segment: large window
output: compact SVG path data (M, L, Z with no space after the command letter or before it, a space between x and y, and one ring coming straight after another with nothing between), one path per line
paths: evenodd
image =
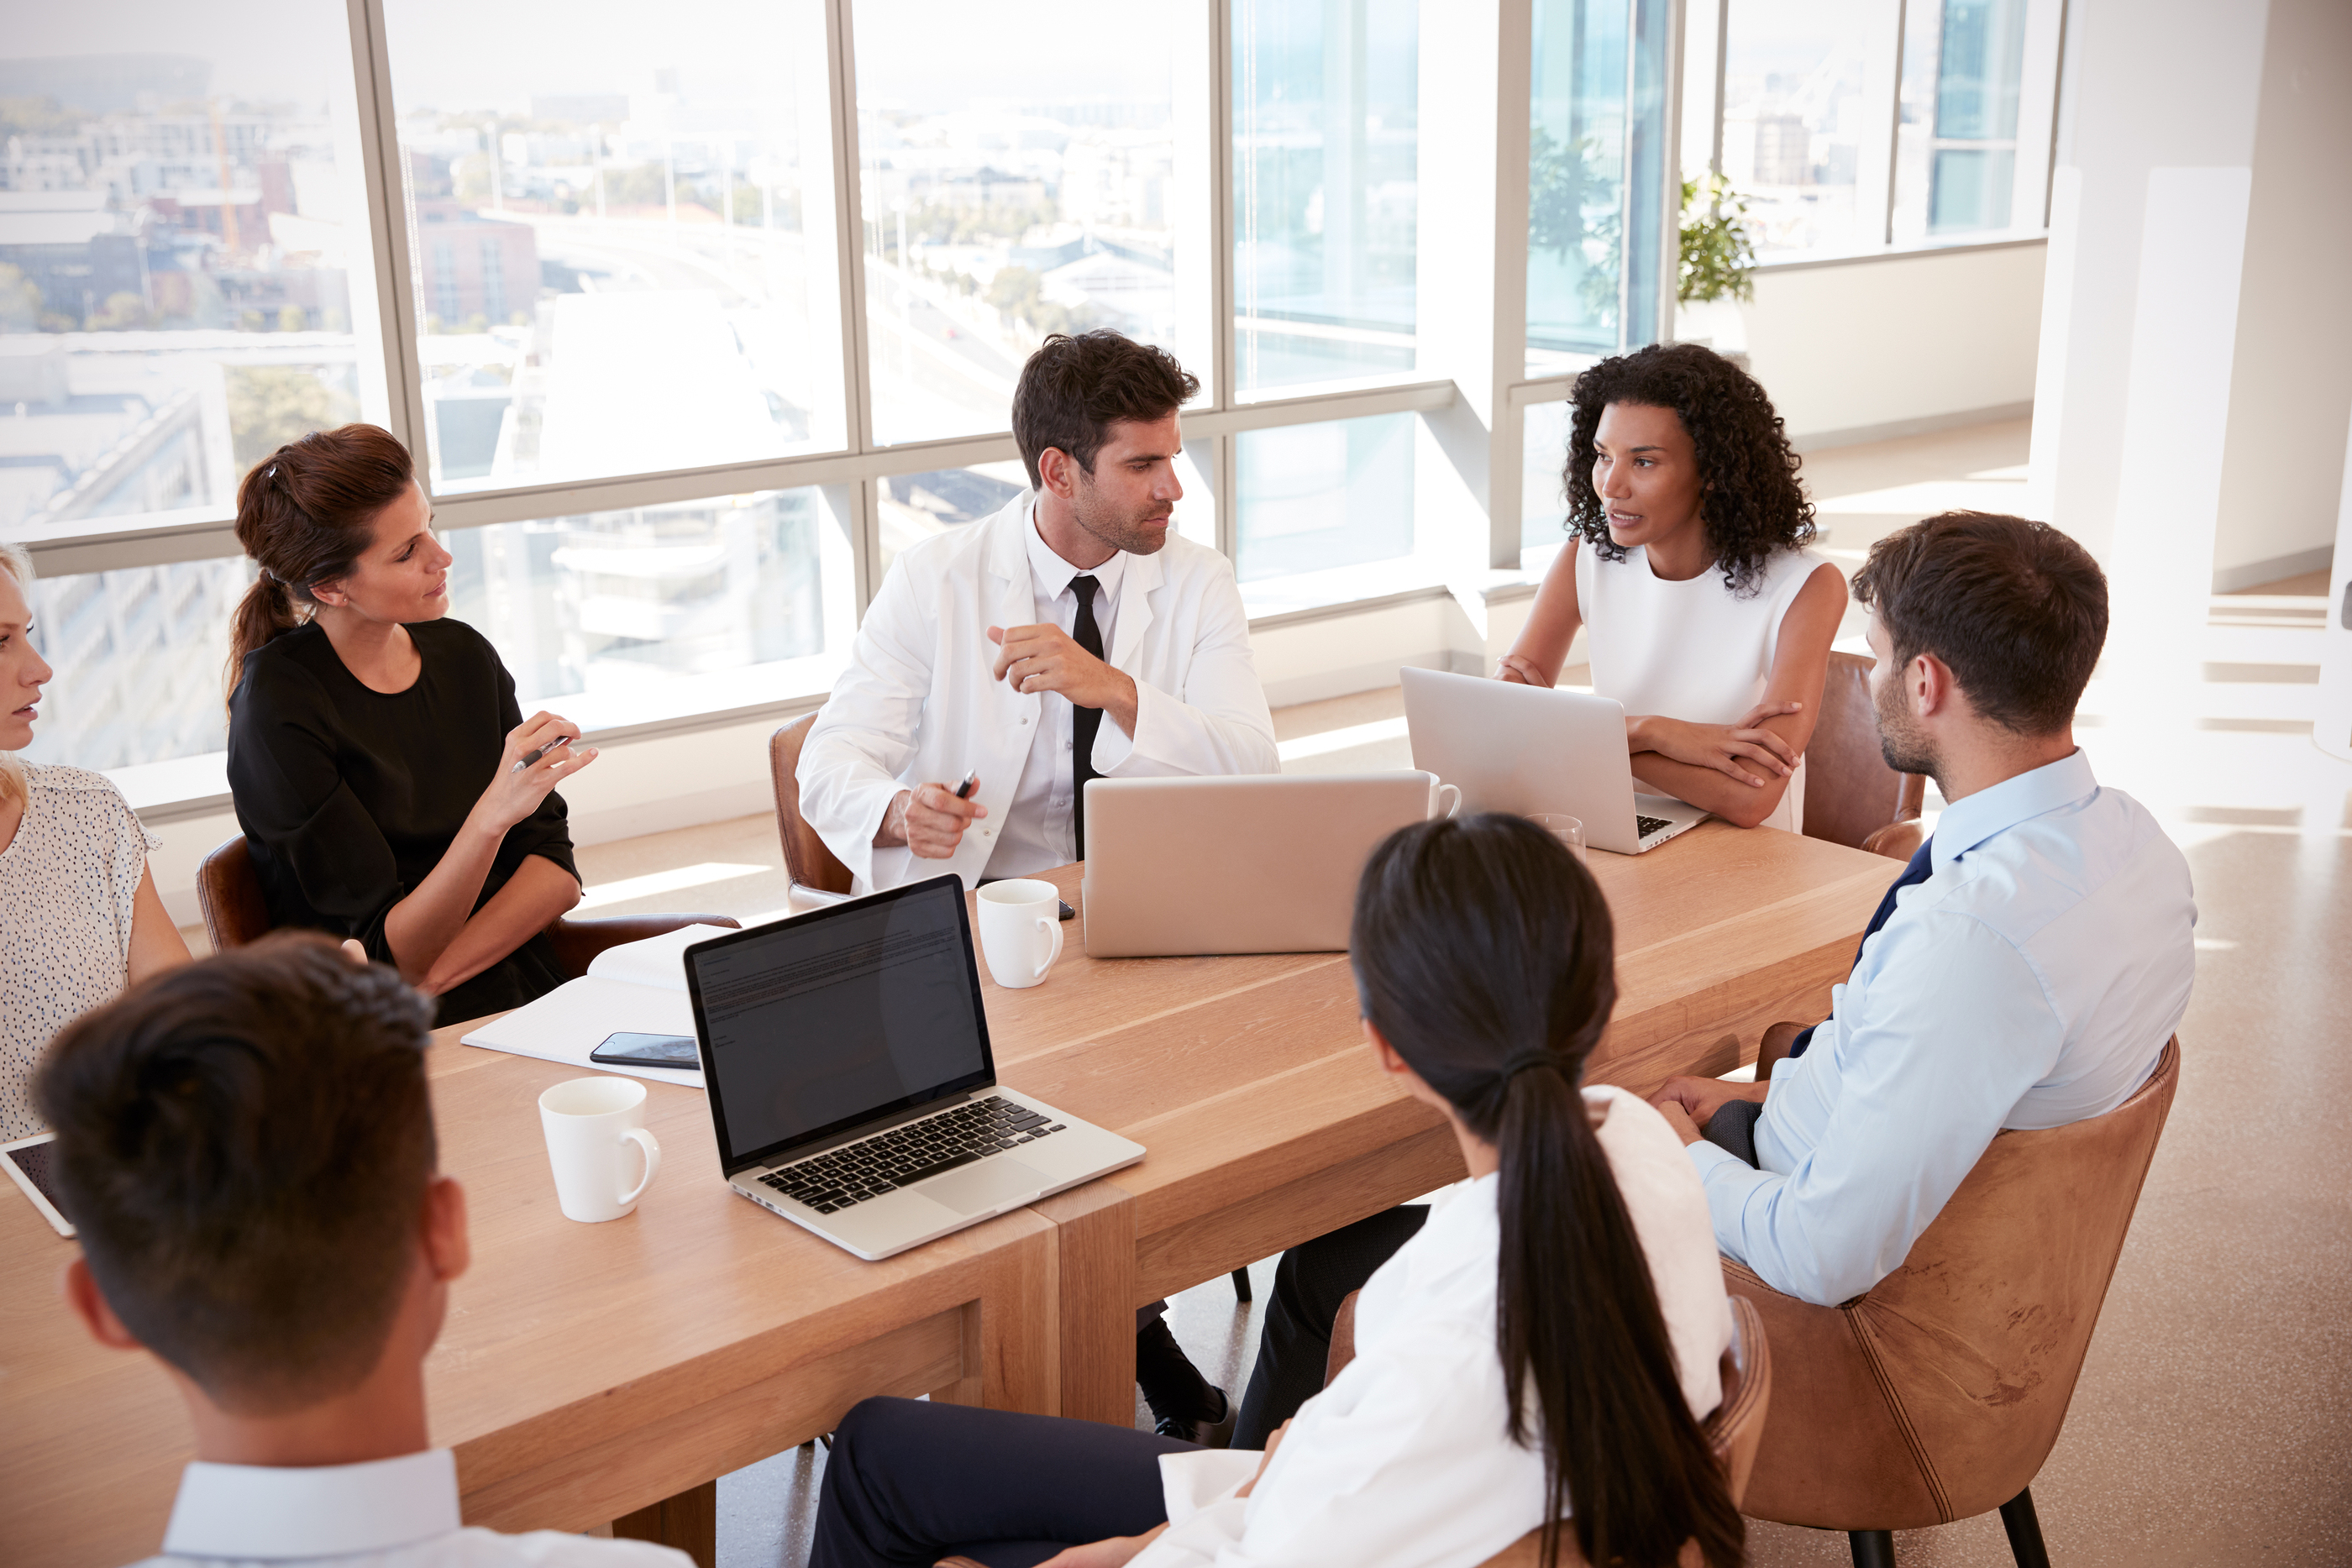
M1173 36L1187 16L1174 7L1106 7L1076 0L1026 0L1015 26L1000 9L953 0L865 0L856 6L860 199L876 442L889 444L1004 429L1018 369L1046 334L1106 327L1173 348L1177 338L1176 214L1181 202L1171 102Z
M31 538L116 519L210 516L230 507L238 476L259 456L308 431L386 413L376 340L353 329L375 307L346 37L341 9L283 0L173 5L111 5L14 7L0 90L0 537Z
M1717 15L1700 28L1720 47L1686 55L1685 92L1702 99L1721 87L1713 147L1685 146L1685 171L1716 165L1742 194L1759 256L1838 254L2042 227L2063 0L1712 0Z
M659 10L601 0L387 0L385 20L406 198L426 440L436 494L665 469L714 466L845 444L823 16L816 0L709 0Z
M1531 36L1466 26L1436 0L1242 0L1110 10L1053 0L711 0L667 11L606 0L109 1L15 16L0 42L0 536L33 549L40 642L58 668L33 755L140 774L145 801L217 794L228 620L252 576L232 530L239 480L284 441L358 419L408 445L453 556L451 608L499 646L527 704L553 706L597 733L798 706L831 685L866 605L906 549L988 517L1027 487L1008 424L1019 369L1046 335L1107 326L1173 350L1202 384L1185 411L1179 529L1233 559L1253 615L1324 608L1472 580L1554 532L1559 399L1583 363L1655 336L1671 259L1664 78L1675 0L1531 0ZM2037 0L1944 0L1950 16L1903 47L1921 225L1938 234L2031 184L2032 92L2003 92L2021 4L2031 81ZM1529 167L1491 153L1528 94ZM1525 322L1490 319L1495 299L1527 267Z
M1234 387L1244 396L1307 384L1409 371L1414 369L1419 9L1412 0L1233 0Z

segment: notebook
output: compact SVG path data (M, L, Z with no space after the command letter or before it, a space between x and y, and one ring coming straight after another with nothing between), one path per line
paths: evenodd
M524 1006L485 1023L460 1037L466 1045L577 1066L585 1072L633 1075L655 1082L705 1087L699 1069L646 1067L590 1061L590 1055L611 1033L630 1031L692 1037L695 1032L693 1011L687 991L682 954L692 944L729 934L724 927L695 923L660 936L608 948L592 960L587 974Z

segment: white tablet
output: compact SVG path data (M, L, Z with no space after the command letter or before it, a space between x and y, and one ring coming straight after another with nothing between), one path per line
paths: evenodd
M69 1238L76 1236L75 1228L63 1215L58 1204L53 1146L55 1134L44 1133L31 1137L0 1145L0 1166L59 1235Z

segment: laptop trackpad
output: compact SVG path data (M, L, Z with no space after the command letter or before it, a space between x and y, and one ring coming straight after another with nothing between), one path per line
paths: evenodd
M967 1215L995 1210L1010 1202L1024 1201L1043 1193L1050 1182L1043 1174L1013 1159L1000 1156L932 1179L910 1189Z

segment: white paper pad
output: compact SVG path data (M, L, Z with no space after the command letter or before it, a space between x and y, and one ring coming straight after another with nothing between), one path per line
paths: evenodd
M724 934L724 928L697 925L644 941L613 947L592 962L588 977L570 981L546 996L488 1022L461 1037L462 1044L575 1066L590 1073L614 1073L703 1089L706 1082L699 1069L665 1069L590 1061L590 1055L613 1032L637 1032L694 1036L691 1005L684 988L683 948L696 942Z

